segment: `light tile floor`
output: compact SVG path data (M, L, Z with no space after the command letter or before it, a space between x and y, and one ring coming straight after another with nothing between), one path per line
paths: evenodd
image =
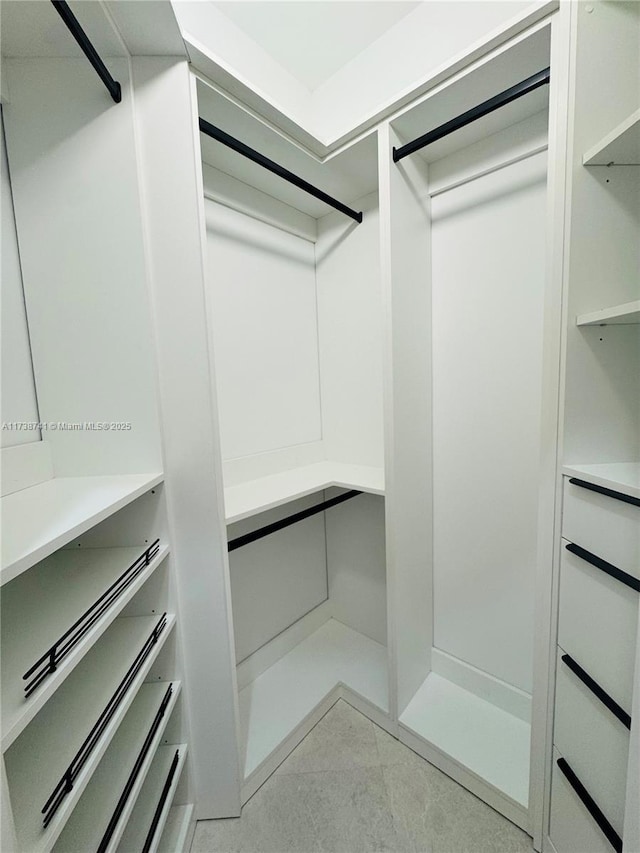
M339 700L244 807L240 818L197 822L191 853L364 853L503 853L532 853L531 839L514 825L344 702Z

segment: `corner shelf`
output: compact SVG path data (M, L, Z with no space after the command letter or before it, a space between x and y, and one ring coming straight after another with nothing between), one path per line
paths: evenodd
M575 323L579 326L618 325L635 325L640 324L640 300L636 300L631 302L604 309L594 312L578 315Z
M159 473L145 474L89 477L55 478L3 497L0 503L3 521L2 561L0 571L0 583L5 584L92 527L104 520L162 482L164 476Z
M583 165L588 166L605 165L640 165L640 108L632 114L583 155Z
M330 487L353 489L377 495L384 495L384 471L380 468L325 461L287 471L225 488L225 509L226 523L230 524Z
M578 478L602 487L623 493L631 497L640 498L640 462L616 462L614 463L586 464L587 465L577 464L566 465L562 467L562 475Z

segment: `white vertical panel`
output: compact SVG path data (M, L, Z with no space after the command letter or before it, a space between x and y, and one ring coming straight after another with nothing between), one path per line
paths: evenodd
M6 71L10 79L11 101L5 108L5 124L39 407L42 421L131 423L131 429L48 431L57 475L136 473L160 469L160 452L136 158L132 101L127 61L113 58L111 70L123 86L123 102L114 105L83 59L7 60Z
M1 298L2 310L1 314L2 328L1 340L2 392L2 424L13 421L38 423L38 411L23 290L8 163L4 135L4 121L0 130L1 157L2 251ZM32 442L41 439L40 431L3 429L0 434L0 446L7 447Z
M395 706L394 695L397 691L397 708L400 715L429 673L432 642L432 527L431 404L431 321L429 203L426 165L418 158L407 158L398 165L391 161L391 147L404 143L391 128L383 127L379 132L382 279L385 305L385 476L388 585L389 639L393 663L391 708Z
M379 224L377 194L352 203L364 214L362 224L355 223L339 213L332 213L319 220L316 248L323 430L327 458L337 461L379 467L383 465L382 364L382 305L379 245Z
M220 455L206 317L204 258L205 236L195 94L186 61L173 59L137 58L134 67L150 271L163 433L164 466L169 528L176 562L181 634L185 650L186 689L194 749L190 752L196 786L198 818L229 817L240 812L240 772L238 760L237 703Z
M432 200L433 292L434 458L434 546L435 646L529 693L532 686L533 603L536 560L545 251L545 199L546 155L540 154L447 192Z
M289 446L316 441L321 438L321 428L314 249L309 241L208 200L205 204L207 221L208 265L207 275L211 296L211 323L215 354L223 458L228 459L262 453Z
M359 632L383 645L387 643L386 606L386 570L384 516L384 499L373 495L362 494L326 511L327 562L329 578L329 590L333 617ZM328 490L327 497L333 497L333 490Z

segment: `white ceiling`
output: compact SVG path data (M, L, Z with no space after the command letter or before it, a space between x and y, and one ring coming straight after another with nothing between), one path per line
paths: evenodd
M269 0L252 0L228 2L216 0L213 4L305 86L312 91L332 76L352 59L418 6L420 2L377 0L287 0Z

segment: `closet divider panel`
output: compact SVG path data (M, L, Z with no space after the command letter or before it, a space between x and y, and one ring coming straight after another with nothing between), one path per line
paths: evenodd
M380 231L385 330L384 381L385 397L385 498L388 618L391 665L390 696L392 706L400 715L430 672L433 640L432 613L432 488L431 413L431 274L428 180L426 165L417 158L408 158L397 166L392 160L392 147L404 143L389 125L379 129L380 202L381 216Z

